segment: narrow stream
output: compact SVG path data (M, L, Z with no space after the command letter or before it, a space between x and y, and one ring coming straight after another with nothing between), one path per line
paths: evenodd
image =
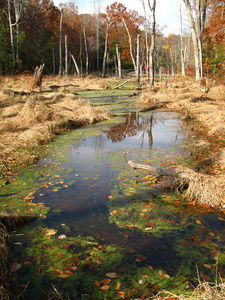
M128 114L113 124L106 122L81 128L60 137L48 147L48 155L38 163L35 170L19 175L15 180L22 182L28 176L28 183L35 183L35 190L27 199L32 199L32 204L29 209L45 206L49 209L47 214L40 213L41 218L12 235L14 247L10 276L14 294L22 294L24 299L49 299L49 293L54 293L54 287L60 293L81 299L85 295L86 299L119 299L146 298L162 289L166 289L172 292L189 292L192 286L197 284L196 264L206 280L214 280L217 271L221 277L225 276L224 216L203 207L197 207L186 203L181 197L165 187L163 178L152 182L147 171L136 170L132 172L127 160L162 167L176 167L189 152L189 148L184 146L188 138L188 129L174 112L155 112L140 114L136 113Z

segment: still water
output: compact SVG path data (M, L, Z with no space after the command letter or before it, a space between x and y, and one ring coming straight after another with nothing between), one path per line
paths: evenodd
M151 182L151 176L145 171L137 170L133 172L127 164L128 160L160 167L175 167L189 152L189 148L185 144L189 138L187 133L188 129L180 120L176 113L166 112L155 112L142 114L135 113L129 114L113 124L103 123L81 128L60 137L48 147L48 155L37 164L35 179L37 185L32 202L37 205L41 203L49 209L46 215L21 230L13 235L15 245L12 266L19 266L18 270L11 272L11 279L14 293L19 294L26 287L23 295L24 299L29 299L32 291L34 299L46 299L55 294L55 288L66 299L66 295L73 299L75 294L80 300L85 295L86 299L120 299L147 298L164 288L173 292L189 292L192 284L196 284L196 264L207 280L214 280L216 262L220 259L219 275L224 276L224 220L222 216L205 208L188 205L182 198L165 186L164 178L160 178L157 182Z

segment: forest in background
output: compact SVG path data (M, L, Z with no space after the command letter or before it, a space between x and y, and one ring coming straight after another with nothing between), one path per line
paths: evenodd
M34 72L36 66L45 63L45 73L49 75L64 74L82 74L87 75L94 72L102 72L102 69L106 38L108 39L106 73L114 74L117 69L116 51L119 51L123 70L134 70L134 63L132 57L136 58L137 52L137 42L139 38L141 70L146 70L148 53L151 42L151 18L146 11L146 17L139 15L137 11L129 10L122 4L116 2L106 8L105 12L100 12L102 8L96 6L94 14L79 14L79 7L73 2L61 3L58 8L52 0L0 0L0 75ZM224 76L225 70L225 0L210 0L207 7L206 24L204 31L203 46L203 70L205 74L220 77ZM154 55L154 66L155 72L162 72L174 75L181 72L181 51L183 49L186 74L194 75L195 71L194 64L194 55L192 39L190 33L181 31L181 35L170 34L166 37L162 32L162 28L156 27L156 41ZM60 69L60 49L62 49L61 60L62 67ZM181 49L181 38L184 42ZM60 38L62 44L60 48ZM186 17L181 15L182 19Z

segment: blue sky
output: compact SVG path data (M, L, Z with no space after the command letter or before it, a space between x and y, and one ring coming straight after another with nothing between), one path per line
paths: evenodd
M180 4L184 1L180 0L156 0L156 21L159 25L161 29L165 24L168 27L163 30L163 34L167 36L169 33L180 34ZM80 13L94 13L94 2L99 3L101 8L101 12L104 12L107 5L110 5L116 1L122 3L129 9L137 10L141 16L143 13L143 8L140 0L82 0L77 0L73 1L79 8ZM53 0L56 6L61 2L70 2L63 0ZM147 14L151 15L150 14L146 0L146 8ZM184 21L183 28L188 27L188 23ZM183 10L184 12L184 4L182 4Z

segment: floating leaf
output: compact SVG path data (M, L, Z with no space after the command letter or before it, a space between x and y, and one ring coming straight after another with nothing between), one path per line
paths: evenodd
M117 278L118 277L116 273L114 272L109 272L111 273L106 273L106 276L113 279L113 278Z
M219 220L224 221L225 221L225 219L221 217L218 217Z
M14 272L20 269L21 265L21 264L14 263L11 268L10 271L13 272Z
M147 268L152 270L154 268L150 265L145 265Z
M70 276L71 275L61 274L59 275L57 276L61 278L66 278Z
M162 277L164 278L168 278L169 279L170 278L169 274L163 274Z
M73 275L73 272L69 271L71 270L67 270L66 269L65 274L69 275Z
M110 288L110 286L108 285L103 285L103 287L102 285L100 289L105 290L111 289Z
M118 295L123 298L125 299L125 293L123 291L119 291L121 292L118 292Z
M147 231L152 229L152 227L146 227L145 230Z
M99 280L98 282L97 279L94 283L95 286L100 286Z
M200 220L196 220L196 223L200 225L202 224Z
M119 281L117 281L116 286L116 290L120 289L121 285Z
M57 234L56 233L56 231L54 230L47 230L47 231L46 235L49 236Z
M211 266L207 264L204 264L204 265L207 269L211 269Z
M102 285L109 285L107 284L111 283L112 280L108 278L104 279L99 283Z

